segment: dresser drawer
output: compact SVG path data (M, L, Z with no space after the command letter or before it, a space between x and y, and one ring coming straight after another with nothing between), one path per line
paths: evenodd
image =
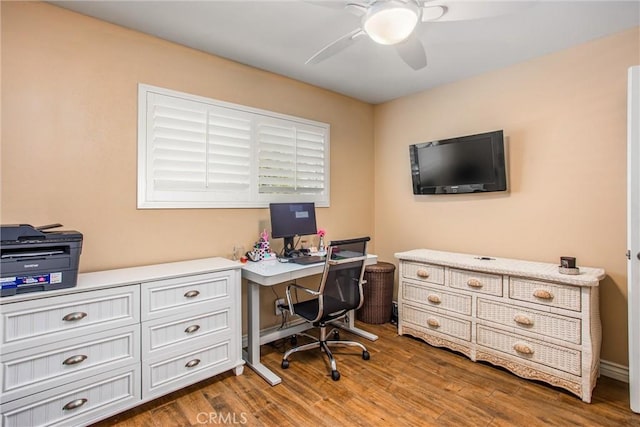
M211 304L224 304L231 305L231 287L233 282L231 272L225 271L223 272L213 273L189 276L146 283L142 285L142 321L161 318L172 315L186 312L195 313L202 313L211 308Z
M38 299L3 305L1 320L3 354L27 347L38 346L54 342L58 342L84 334L89 334L139 322L140 289L138 285L129 286L51 297Z
M107 373L88 378L7 403L2 405L2 423L3 427L68 426L86 425L105 417L104 414L113 414L132 407L140 400L140 366L136 364Z
M404 262L401 263L402 271L402 277L409 279L416 280L428 283L443 285L444 283L444 267L441 266L423 263Z
M503 292L503 282L502 275L492 274L451 268L449 271L448 284L451 288L475 292L483 294L498 296L502 296Z
M142 387L144 399L162 395L174 390L220 373L234 366L237 356L230 338L190 351L175 355L170 355L155 361L142 361Z
M442 288L432 288L407 282L403 282L402 291L402 297L405 301L409 301L440 309L449 311L465 315L471 315L471 296L459 294L443 291Z
M151 357L167 349L168 347L188 344L198 340L208 340L208 342L216 342L215 335L225 331L230 331L231 311L230 306L217 311L175 320L168 320L160 319L143 323L143 355Z
M566 309L576 311L581 311L581 288L577 286L573 286L554 283L514 277L509 277L509 297L512 299L536 303L542 305Z
M533 339L486 327L482 325L477 325L477 329L476 340L478 345L499 351L518 360L527 360L555 370L560 370L577 376L581 376L581 352Z
M497 323L514 329L514 331L521 330L532 332L553 338L566 341L577 344L581 344L581 320L576 318L556 315L541 311L534 310L486 300L479 298L477 302L477 318Z
M433 331L467 341L471 341L471 322L444 315L434 311L423 308L418 308L404 303L401 310L402 316L402 321L415 325L426 331Z
M10 401L23 396L77 380L81 378L93 375L133 363L140 360L140 345L139 324L125 327L64 341L60 343L56 343L11 353L2 353L2 401Z

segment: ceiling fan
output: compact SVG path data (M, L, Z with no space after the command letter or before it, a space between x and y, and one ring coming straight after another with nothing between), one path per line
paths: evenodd
M306 64L316 64L334 55L351 45L359 38L366 35L375 42L384 45L393 45L400 56L412 69L418 70L427 66L427 60L425 50L421 41L416 35L415 29L420 22L466 20L498 15L513 11L534 2L493 1L489 2L444 0L351 0L343 2L329 1L308 1L323 6L343 9L361 18L361 26L325 46L306 61Z

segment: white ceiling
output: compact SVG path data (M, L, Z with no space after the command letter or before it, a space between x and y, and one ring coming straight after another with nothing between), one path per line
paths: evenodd
M106 1L51 1L56 5L258 68L289 77L375 104L490 71L640 25L640 0L626 1L546 1L522 2L515 12L475 20L430 22L420 24L417 31L427 53L428 66L416 72L402 61L393 47L378 45L366 37L360 37L351 46L318 64L305 66L305 61L326 45L360 26L360 18L339 7L329 7L318 1ZM447 4L451 13L469 2L450 0L430 0ZM497 2L481 2L492 8Z

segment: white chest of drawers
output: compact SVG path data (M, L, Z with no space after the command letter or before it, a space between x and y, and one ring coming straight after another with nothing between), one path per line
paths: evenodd
M56 291L24 294L0 299L0 328L2 335L1 369L0 373L2 426L86 425L230 369L238 375L242 373L241 338L240 264L221 258L196 260L81 274L76 287Z
M603 269L581 267L579 276L559 274L557 265L509 259L481 259L471 255L420 249L394 254L400 260L398 298L399 320L398 333L415 336L434 346L446 347L461 352L474 361L483 360L503 367L524 378L539 380L566 389L589 402L599 371L599 358L601 339L598 292L599 281L605 277Z

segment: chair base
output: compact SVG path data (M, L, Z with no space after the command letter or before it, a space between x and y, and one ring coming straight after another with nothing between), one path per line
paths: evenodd
M284 353L281 365L283 369L287 369L289 366L289 357L293 354L297 352L313 349L322 349L329 359L332 379L336 381L340 379L340 375L337 369L336 361L329 347L331 346L346 347L359 347L362 351L362 357L365 361L370 359L370 355L365 346L357 341L337 340L327 340L326 324L319 325L320 335L319 339L316 338L304 333L300 334L309 337L316 341L292 348Z

